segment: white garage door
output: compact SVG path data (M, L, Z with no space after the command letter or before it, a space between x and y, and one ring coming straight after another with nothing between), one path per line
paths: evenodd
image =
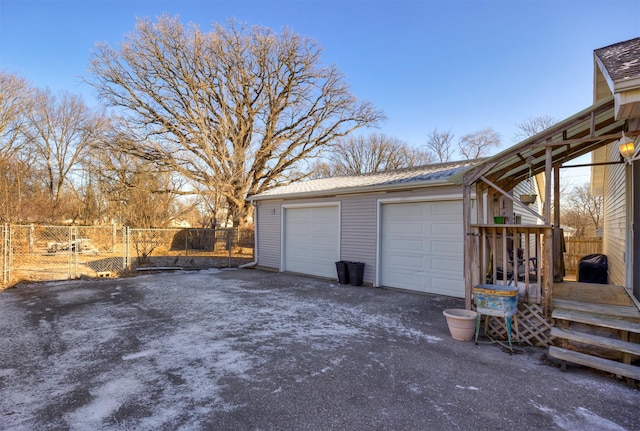
M395 203L382 205L381 248L381 283L385 286L440 294L457 297L464 297L463 252L463 216L462 201L449 201Z
M320 207L285 208L284 233L284 270L286 271L325 277L337 278L335 262L339 260L339 206L324 206Z

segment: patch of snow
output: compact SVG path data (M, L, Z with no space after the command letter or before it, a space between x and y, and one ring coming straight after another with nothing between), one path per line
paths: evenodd
M220 269L212 268L208 268L210 269L204 269L199 271L200 275L201 274L207 275L219 273L220 271Z
M66 415L67 421L70 425L71 430L101 429L105 419L109 417L132 396L144 389L140 382L128 376L107 382L91 394L94 398L91 402Z
M145 357L150 356L156 353L156 351L154 350L147 350L143 351L122 356L122 359L126 361Z
M63 312L54 307L55 319L35 318L17 305L21 301L8 295L0 304L3 327L2 350L15 352L25 363L4 363L0 373L4 392L12 395L0 400L0 412L20 412L2 418L10 429L37 429L32 421L44 406L53 405L52 400L73 398L76 408L67 412L56 426L60 428L102 430L118 428L142 430L202 428L198 420L216 411L230 412L241 407L225 399L225 386L232 378L259 383L275 394L282 392L284 385L277 375L287 375L293 383L321 377L340 368L348 356L341 354L361 342L382 335L387 343L399 342L421 346L441 342L442 338L428 333L431 326L407 323L400 317L381 313L373 314L363 306L343 304L315 295L312 300L292 293L287 289L305 289L305 285L269 290L255 281L221 280L215 276L218 269L194 272L146 274L129 281L142 298L136 303L91 302L99 290L91 283L58 283L46 288L60 304L82 305ZM565 429L594 429L598 425L606 431L617 431L613 424L584 409L579 409L569 417L561 417L553 410L544 411ZM287 352L301 345L308 346L308 356L327 351L329 359L312 369L300 370ZM137 408L144 411L143 417L122 422L118 412ZM393 363L386 364L371 352L366 365L393 370ZM427 388L404 380L407 389L416 394L427 393ZM262 370L267 361L275 371L275 375L265 375ZM111 296L130 289L124 282ZM467 391L480 391L476 386L455 386ZM36 369L36 373L24 373L29 366ZM320 286L310 281L309 290ZM442 415L447 413L432 400ZM45 350L42 340L50 340Z
M0 377L8 377L14 375L16 372L17 371L13 368L9 368L5 369L0 369Z
M531 404L540 411L551 417L555 425L563 430L570 431L576 430L587 431L626 431L626 429L607 419L601 417L585 408L581 407L576 408L574 413L561 414L551 407L541 405L531 401Z

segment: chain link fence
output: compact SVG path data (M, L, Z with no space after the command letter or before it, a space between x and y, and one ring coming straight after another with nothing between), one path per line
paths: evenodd
M4 224L2 228L1 250L2 254L2 284L6 286L22 281L62 280L83 277L111 277L123 275L137 270L192 269L235 267L253 260L254 238L253 229L138 229L114 226L71 226L15 225Z

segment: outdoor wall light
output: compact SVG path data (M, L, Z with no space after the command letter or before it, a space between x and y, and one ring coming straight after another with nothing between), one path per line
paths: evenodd
M638 153L640 149L640 145L636 150L633 140L626 136L623 131L621 139L618 142L619 147L619 151L621 155L624 159L627 164L629 164L634 161L638 159Z

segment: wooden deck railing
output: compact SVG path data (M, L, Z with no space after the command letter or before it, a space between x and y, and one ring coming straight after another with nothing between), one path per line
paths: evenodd
M520 290L520 296L526 302L534 302L538 304L550 301L553 277L546 277L547 268L552 268L552 226L547 225L483 224L471 225L471 234L477 237L477 261L475 267L478 272L476 280L481 284L493 284L517 286Z

